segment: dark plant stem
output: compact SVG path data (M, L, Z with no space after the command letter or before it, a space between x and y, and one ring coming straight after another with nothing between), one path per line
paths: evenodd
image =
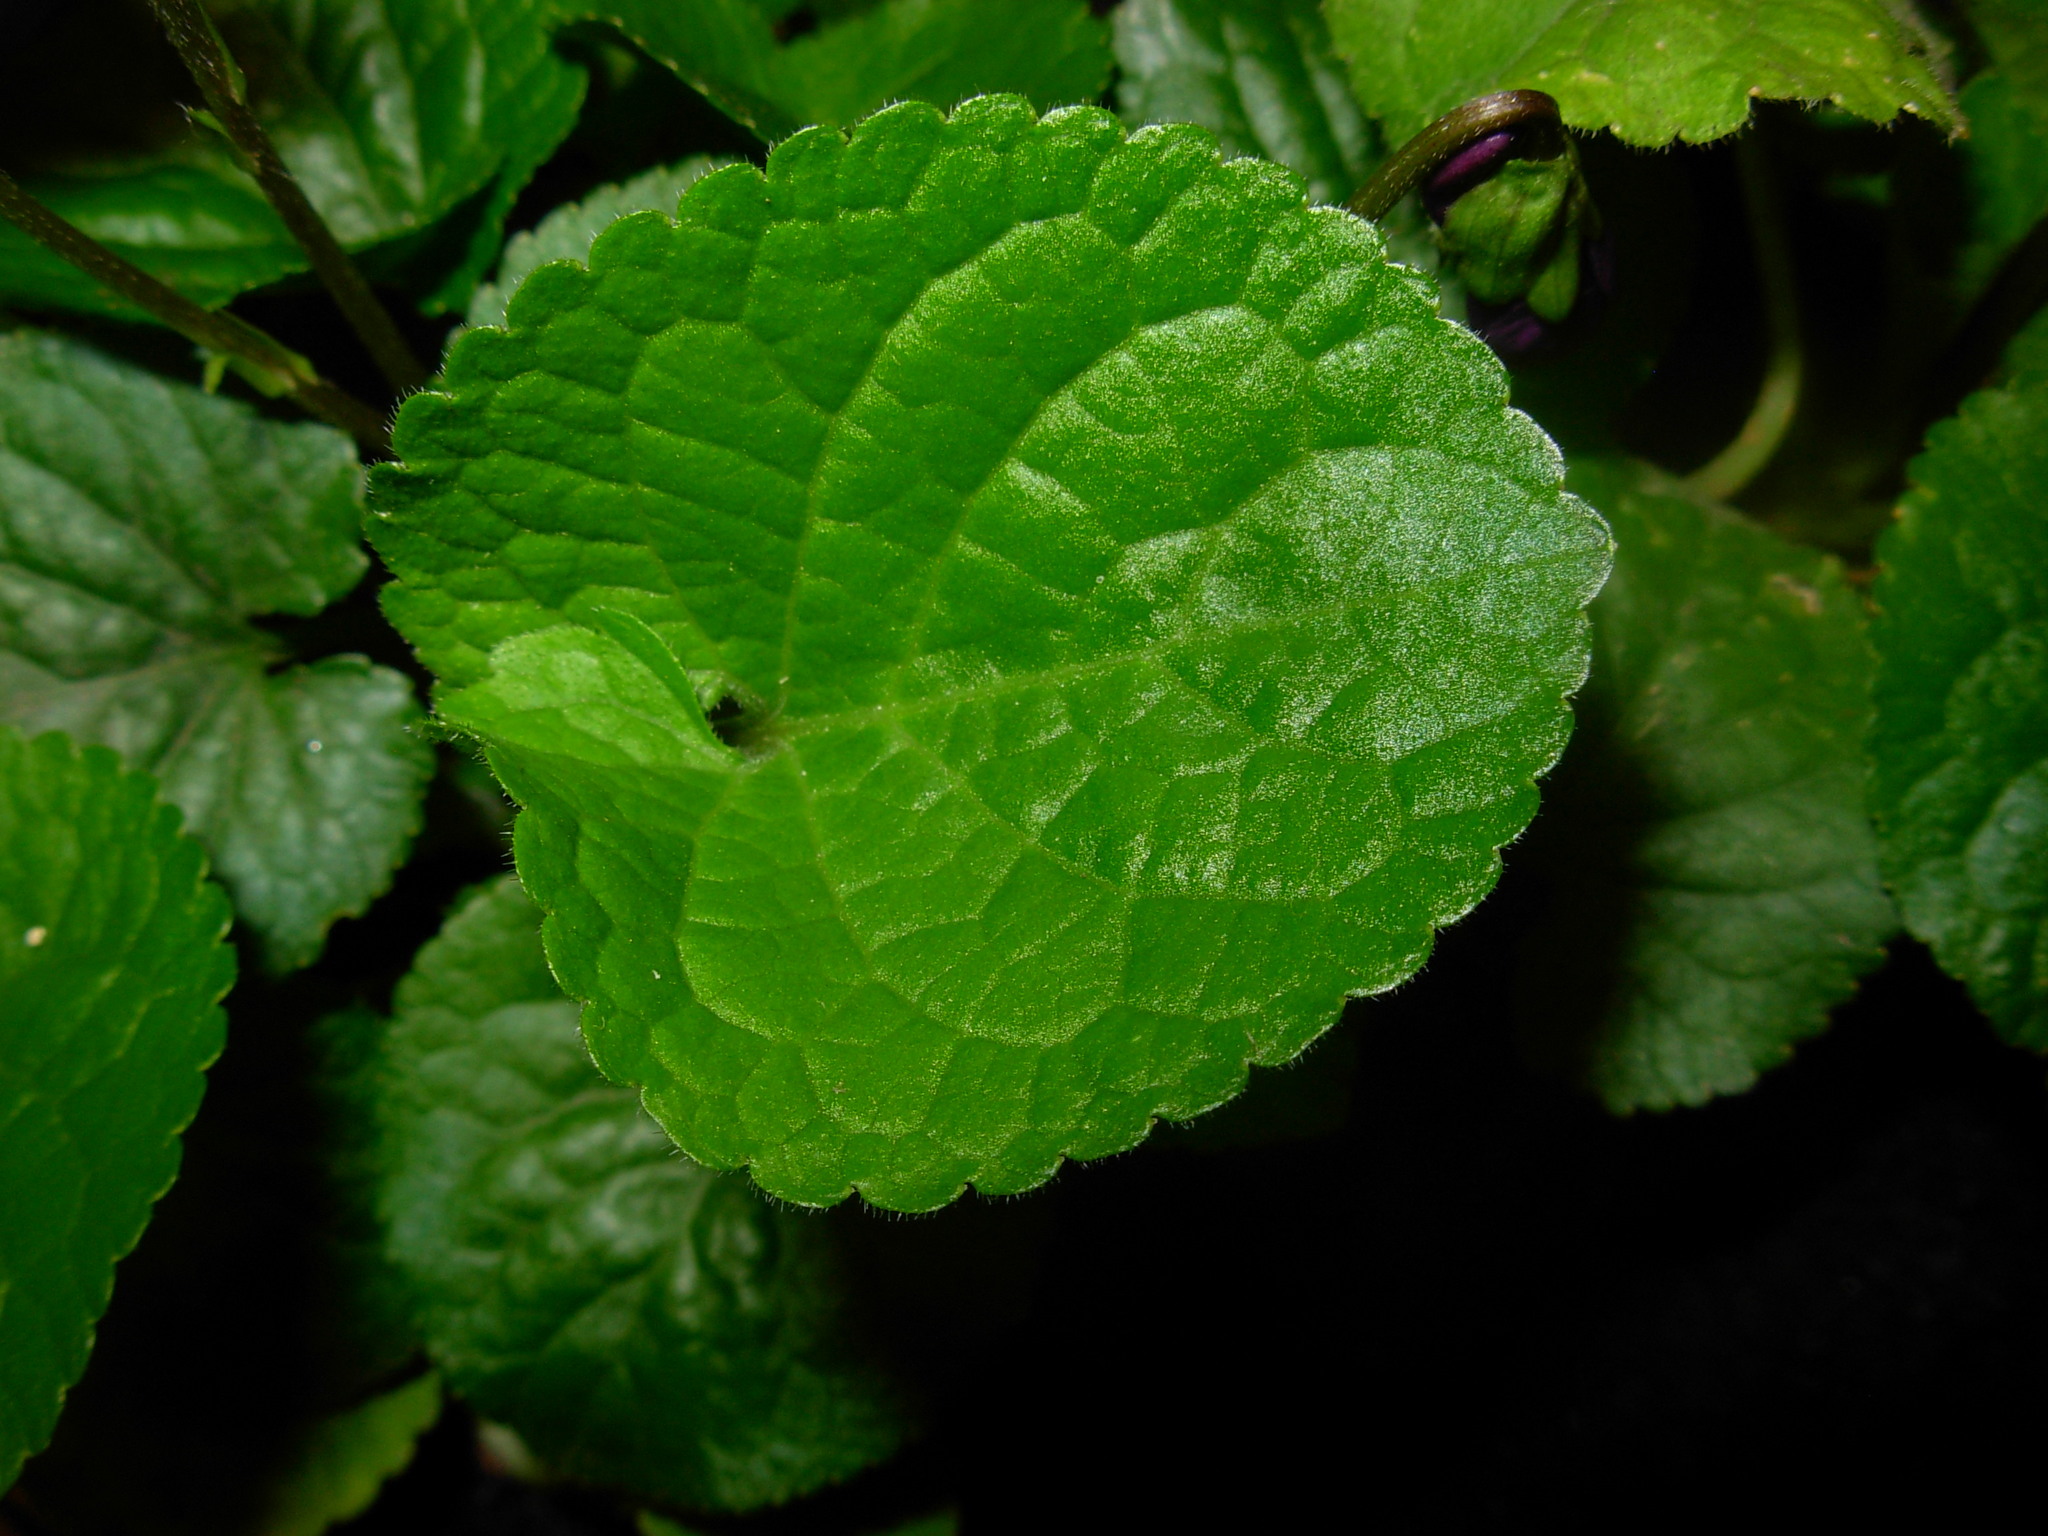
M1547 93L1531 90L1500 91L1468 101L1428 126L1392 155L1346 205L1351 213L1370 220L1378 220L1456 154L1492 134L1543 123L1562 130L1558 104Z
M1794 268L1775 182L1760 135L1753 127L1736 145L1738 173L1766 310L1770 354L1752 410L1733 441L1683 482L1693 494L1714 501L1728 501L1750 483L1780 448L1796 413L1803 381L1804 357Z
M265 333L231 315L205 309L89 237L20 187L9 175L0 170L0 213L39 243L116 294L142 308L196 344L235 358L262 374L282 393L289 394L311 413L352 434L364 448L382 456L390 453L390 437L384 416L318 375L305 360Z
M243 83L212 23L197 0L151 0L166 33L204 95L210 109L293 238L305 250L315 271L395 392L404 393L423 385L428 375L383 306L296 181L248 104Z

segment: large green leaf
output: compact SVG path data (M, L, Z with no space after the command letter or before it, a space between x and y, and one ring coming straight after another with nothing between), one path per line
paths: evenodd
M1911 932L1928 943L2008 1040L2048 1051L2048 381L2031 380L2009 391L1980 392L1930 434L1928 450L1911 465L1912 487L1879 544L1876 719L1870 742L1874 763L1873 796L1886 871Z
M357 250L417 234L473 197L489 203L477 221L475 259L487 262L512 196L573 126L586 84L583 72L554 53L551 40L559 0L229 0L209 5L248 80L252 100L285 161L344 246ZM309 265L223 139L193 122L126 156L109 156L98 144L75 154L46 144L26 182L37 195L96 238L198 301L212 305ZM36 246L10 225L0 224L0 301L133 314L81 273ZM183 82L177 99L197 103L198 87Z
M1397 143L1463 101L1500 88L1533 88L1550 92L1573 127L1610 130L1629 143L1661 147L1676 138L1702 143L1742 128L1754 98L1831 101L1871 121L1884 122L1906 110L1953 132L1961 125L1954 103L1927 59L1928 40L1905 8L1877 0L1326 0L1337 49L1349 62L1360 101Z
M388 1251L414 1284L428 1346L455 1386L487 1417L508 1423L554 1472L689 1506L736 1509L784 1500L887 1456L904 1430L892 1390L852 1350L820 1219L772 1207L744 1183L682 1160L630 1091L606 1083L592 1068L577 1031L577 1009L552 982L539 939L539 913L510 879L481 889L448 923L401 987L384 1052L381 1113Z
M223 943L228 905L205 879L203 853L178 831L178 812L159 803L148 775L124 771L111 752L78 748L54 733L30 742L0 725L0 1105L0 1438L0 1489L12 1484L24 1457L47 1441L64 1394L86 1364L96 1322L110 1300L115 1262L131 1249L179 1164L178 1134L192 1117L224 1034L218 1002L234 978L234 955Z
M1211 130L1224 154L1259 154L1302 175L1314 202L1341 204L1361 185L1372 168L1374 140L1331 49L1318 0L1128 0L1114 12L1118 111L1130 125L1187 121Z
M621 183L597 188L580 201L555 207L534 229L516 234L508 243L492 280L480 286L469 304L466 319L469 325L502 324L509 295L532 271L553 260L584 260L592 240L615 220L631 212L650 211L673 212L684 189L722 162L699 154L673 166L658 167Z
M1569 728L1564 701L1586 666L1584 607L1608 563L1604 526L1561 488L1556 450L1506 406L1502 371L1476 337L1438 318L1424 281L1385 262L1378 232L1338 210L1309 210L1291 173L1253 159L1224 163L1198 128L1124 131L1093 108L1036 118L1018 98L982 98L946 117L915 103L780 146L762 173L733 166L693 185L676 224L651 214L619 220L592 247L592 267L544 266L512 299L508 331L473 330L453 352L443 392L414 397L397 427L405 468L379 472L374 536L399 576L386 608L440 678L444 718L479 737L518 802L517 857L600 1067L631 1084L689 1154L806 1204L862 1193L901 1210L1041 1183L1065 1156L1101 1156L1237 1093L1249 1063L1288 1060L1331 1024L1344 997L1391 987L1421 964L1435 930L1485 894Z
M1608 516L1618 544L1614 575L1593 606L1594 662L1573 744L1549 787L1527 854L1552 879L1552 910L1526 946L1523 1029L1532 1048L1620 1111L1688 1104L1743 1089L1821 1027L1896 926L1865 810L1863 750L1871 663L1859 601L1832 558L1795 548L1732 512L1691 502L1651 472L1598 460L1575 462L1570 483Z
M117 362L76 343L26 332L0 337L0 718L108 745L158 776L277 965L309 961L334 917L359 912L385 885L414 833L432 755L414 730L420 714L406 678L351 655L278 671L279 646L246 621L252 614L312 614L355 584L367 564L359 540L362 474L346 437L324 426L271 424L243 406Z

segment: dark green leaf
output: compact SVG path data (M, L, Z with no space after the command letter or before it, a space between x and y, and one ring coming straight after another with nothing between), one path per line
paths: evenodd
M1886 873L1911 931L1929 944L2008 1040L2048 1051L2048 383L2034 379L2012 390L1980 392L1930 434L1928 450L1911 465L1912 487L1879 544L1876 721L1872 735L1873 793Z
M1964 9L1987 47L1989 67L1970 81L1960 94L1960 105L1969 122L1969 136L1958 143L1969 198L1968 225L1956 263L1955 282L1966 300L1980 292L2009 252L2048 211L2048 159L2039 152L2048 138L2048 30L2041 10L2029 0L1971 0Z
M1352 97L1341 65L1332 55L1319 0L1127 0L1114 13L1118 111L1133 128L1149 123L1190 122L1211 130L1225 155L1255 154L1285 165L1305 178L1311 202L1341 204L1363 183L1375 160L1373 134Z
M574 125L586 79L551 47L556 0L241 0L215 7L224 36L250 83L251 98L285 161L344 246L355 251L415 234L495 183L499 190L476 235L486 264L511 197ZM136 156L115 160L45 148L27 181L31 190L87 232L200 303L213 305L309 265L221 136L195 122ZM0 298L27 305L135 313L80 273L0 223ZM196 104L198 87L180 81L176 99Z
M146 774L123 771L114 755L49 735L31 742L0 725L0 1105L0 1391L0 1489L12 1484L24 1458L48 1439L64 1394L83 1368L112 1289L115 1263L133 1246L180 1163L178 1137L198 1106L206 1069L221 1049L224 1022L216 1003L234 979L234 955L223 943L228 905L204 878L204 858Z
M311 614L354 585L367 563L358 538L362 474L346 437L324 426L270 424L245 406L175 384L56 337L19 333L0 338L0 718L105 744L158 775L277 965L309 961L334 917L359 912L385 884L410 843L431 761L408 680L352 655L279 671L277 645L245 621L254 614Z
M1571 483L1606 513L1618 542L1614 575L1593 606L1595 658L1573 744L1549 787L1527 856L1551 877L1553 908L1526 948L1523 1031L1532 1049L1619 1111L1690 1104L1744 1089L1822 1027L1897 924L1877 871L1876 848L1865 813L1862 737L1868 718L1869 654L1859 602L1832 558L1797 549L1731 512L1694 503L1654 475L1622 463L1575 462Z
M1327 0L1337 50L1348 60L1359 99L1396 144L1464 101L1500 88L1540 88L1557 98L1567 124L1611 131L1629 143L1651 146L1713 140L1743 127L1754 99L1829 100L1870 121L1887 122L1903 109L1953 132L1961 125L1955 105L1928 61L1929 39L1905 9L1882 0Z
M1102 1156L1234 1095L1249 1063L1286 1061L1331 1024L1345 996L1388 988L1420 965L1436 928L1481 899L1563 741L1586 654L1583 606L1606 572L1605 528L1561 489L1555 449L1505 402L1502 371L1471 333L1439 320L1423 280L1385 263L1377 231L1337 210L1309 210L1291 174L1253 159L1223 164L1199 129L1123 130L1094 109L1035 118L1017 98L983 98L947 118L916 104L781 145L762 173L735 166L696 183L675 226L651 214L619 220L592 247L592 267L545 266L512 299L508 331L473 330L452 354L445 393L414 397L398 425L407 468L379 473L377 539L401 579L386 606L441 679L445 718L481 738L522 811L516 850L565 986L588 1001L591 1050L701 1162L741 1166L785 1199L932 1208L962 1189L1030 1189L1068 1156ZM714 735L703 704L736 710Z
M887 1456L904 1430L893 1392L851 1349L821 1219L771 1207L744 1183L682 1160L630 1091L607 1084L592 1068L577 1031L577 1008L553 984L540 943L539 914L510 879L482 889L452 918L401 987L384 1054L382 1113L389 1251L416 1287L428 1346L453 1383L486 1417L506 1422L554 1472L685 1505L733 1510L787 1499Z

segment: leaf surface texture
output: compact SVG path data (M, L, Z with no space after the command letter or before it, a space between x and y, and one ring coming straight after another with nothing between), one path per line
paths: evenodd
M444 718L480 738L522 811L516 855L601 1068L634 1085L685 1151L794 1201L932 1208L962 1189L1030 1189L1067 1157L1105 1155L1239 1092L1248 1062L1286 1061L1331 1024L1344 997L1393 986L1488 888L1569 728L1564 700L1585 671L1584 604L1606 571L1604 525L1562 489L1555 448L1505 401L1502 372L1476 337L1439 319L1422 279L1385 263L1377 232L1338 210L1310 210L1290 173L1250 159L1225 164L1199 129L1123 130L1093 108L1038 119L1016 98L983 98L946 117L915 103L875 116L850 137L815 131L691 187L679 223L636 214L598 238L589 269L543 267L512 299L509 331L473 330L452 354L444 393L415 397L398 424L405 467L378 476L375 538L401 579L386 608L440 677Z

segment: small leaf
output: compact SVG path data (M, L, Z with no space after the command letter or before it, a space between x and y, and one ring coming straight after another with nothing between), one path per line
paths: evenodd
M1122 72L1117 85L1117 109L1129 126L1188 121L1213 132L1224 155L1257 154L1286 166L1304 178L1311 202L1344 203L1368 177L1378 148L1331 48L1319 0L1128 0L1113 12L1116 58Z
M346 249L361 250L416 234L480 194L490 201L474 237L492 251L511 198L574 126L586 84L584 74L552 50L556 0L302 0L254 0L219 10L222 33L250 82L251 99L287 166ZM76 160L46 149L39 165L11 165L34 193L85 231L188 296L210 306L309 266L306 258L221 137L194 121L183 132L110 166L103 155ZM0 297L31 307L63 307L143 317L9 225L0 222ZM197 102L198 88L173 73L177 101Z
M432 755L413 729L420 717L406 678L353 655L279 671L276 644L245 621L253 614L312 614L354 585L367 564L358 537L362 473L346 437L324 426L271 424L240 405L118 363L74 342L22 332L0 338L0 718L110 746L159 777L277 966L310 961L334 917L361 911L386 884L414 834Z
M401 579L386 607L440 678L444 718L478 737L522 810L515 850L601 1068L631 1084L687 1153L803 1204L864 1195L899 1210L1040 1184L1065 1156L1102 1156L1236 1094L1250 1062L1284 1062L1331 1025L1345 996L1391 987L1422 963L1434 930L1484 895L1569 727L1564 701L1585 667L1583 606L1607 567L1604 527L1561 489L1555 449L1505 402L1501 369L1472 335L1438 318L1423 280L1386 264L1378 232L1338 210L1310 210L1290 173L1251 159L1224 164L1199 129L1123 130L1094 109L1035 118L1017 98L981 98L951 116L906 104L841 135L817 130L693 185L675 223L643 214L614 223L581 269L544 267L513 297L508 331L472 330L451 356L446 391L408 402L397 433L408 467L378 474L378 542ZM629 613L658 635L669 662L622 642L598 611ZM724 691L715 731L692 689Z
M1464 101L1501 88L1537 88L1555 96L1568 125L1609 130L1633 145L1662 146L1677 138L1701 143L1732 133L1747 123L1753 99L1827 100L1876 123L1910 111L1953 133L1962 126L1956 107L1927 59L1928 39L1902 9L1882 0L1327 0L1337 50L1348 60L1359 99L1396 144Z
M1525 857L1551 877L1553 908L1524 951L1523 1030L1530 1049L1619 1111L1690 1104L1744 1089L1822 1027L1897 925L1880 880L1865 808L1861 742L1868 716L1870 657L1859 603L1832 558L1797 549L1728 510L1696 504L1653 473L1619 462L1575 460L1571 483L1607 514L1618 544L1614 575L1593 606L1595 658L1573 744L1552 781Z
M592 1068L577 1033L577 1008L551 980L539 939L539 914L513 881L481 887L448 923L401 986L380 1074L388 1251L414 1285L428 1347L453 1384L484 1416L505 1422L558 1475L622 1487L649 1499L732 1511L785 1500L889 1455L904 1431L894 1392L853 1350L820 1220L770 1206L744 1184L682 1160L630 1091L607 1084Z
M47 1441L64 1394L81 1372L112 1290L115 1262L132 1248L179 1166L179 1136L198 1106L206 1069L220 1051L225 1030L217 1003L235 977L234 953L223 943L228 905L204 877L205 861L147 775L124 771L110 752L78 748L54 733L31 742L0 725L0 1101L7 1109L0 1121L0 1489L12 1485L24 1458Z
M466 320L470 326L502 324L510 293L532 272L549 261L585 259L593 239L615 220L629 213L652 210L672 215L683 191L702 175L726 162L699 155L672 166L658 167L622 183L599 187L579 202L557 206L530 231L521 232L508 241L492 281L479 287L469 305Z
M1929 945L2008 1041L2048 1051L2048 382L2033 379L2011 390L1981 392L1929 434L1928 448L1910 467L1911 488L1878 546L1876 722L1871 737L1873 796L1886 872L1911 932Z
M297 1452L296 1460L272 1489L267 1507L256 1528L258 1536L313 1536L368 1509L387 1480L411 1462L418 1439L438 1418L443 1400L439 1377L430 1373L346 1412L335 1414L315 1426Z

